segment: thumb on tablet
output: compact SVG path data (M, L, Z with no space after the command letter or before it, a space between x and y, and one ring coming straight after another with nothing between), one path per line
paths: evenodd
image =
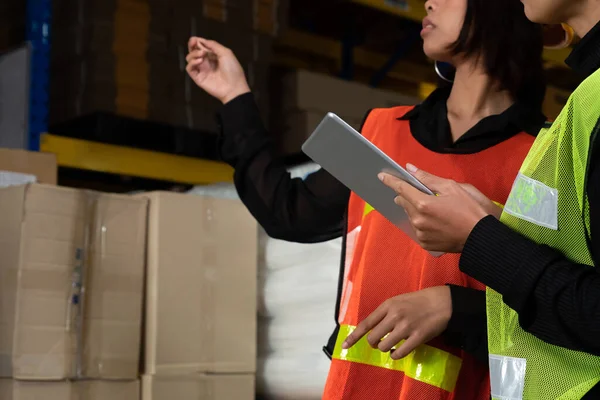
M418 168L410 163L405 166L409 173L419 180L422 183L435 193L438 194L442 193L444 187L449 181L449 180L436 176Z

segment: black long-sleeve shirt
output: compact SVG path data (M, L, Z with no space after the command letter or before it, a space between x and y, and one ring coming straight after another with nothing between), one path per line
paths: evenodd
M235 168L234 182L241 199L270 236L280 239L304 243L319 242L339 237L345 234L345 217L350 191L323 169L303 179L291 179L282 160L276 156L271 140L263 125L251 93L238 97L223 107L219 117L221 128L219 147L221 158ZM503 141L524 130L536 135L545 120L542 113L531 111L527 106L517 103L500 115L488 117L481 121L458 140L453 142L447 117L446 103L449 93L449 87L435 92L425 101L402 118L409 120L413 136L423 145L432 151L440 153L473 153L482 151ZM452 286L451 290L453 306L453 315L446 332L448 344L460 347L479 356L484 363L487 359L486 322L485 317L485 293L477 290Z
M538 245L513 231L491 216L480 221L471 234L465 246L460 263L461 270L502 294L506 304L518 312L521 327L542 340L555 345L600 356L600 270L591 266L575 264L550 247ZM591 250L595 266L600 268L600 137L592 138L590 164L588 172L588 184L586 189L589 201L591 228ZM600 22L576 47L566 63L585 77L600 69ZM585 398L600 398L600 383ZM600 129L600 119L595 129Z

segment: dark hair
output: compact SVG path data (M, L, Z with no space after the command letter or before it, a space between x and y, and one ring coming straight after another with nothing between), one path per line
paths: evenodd
M546 90L546 83L542 60L543 44L542 26L528 20L524 12L524 7L520 0L468 0L467 10L463 27L458 39L454 44L452 49L455 54L463 54L468 57L480 57L488 74L500 85L500 89L509 91L515 100L533 107L536 111L541 110Z

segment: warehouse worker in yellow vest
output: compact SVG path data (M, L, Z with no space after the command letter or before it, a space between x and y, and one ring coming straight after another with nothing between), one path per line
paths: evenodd
M493 207L488 199L473 189L432 175L409 166L413 173L439 196L427 196L405 183L385 174L379 177L399 194L395 201L408 211L422 247L431 250L461 253L460 269L488 286L487 296L488 340L492 398L505 400L600 399L600 271L596 268L600 263L600 0L522 0L528 18L535 22L551 24L566 22L582 38L566 62L586 79L573 93L556 121L542 129L523 165L503 210ZM358 327L363 332L374 328L387 316L378 315Z

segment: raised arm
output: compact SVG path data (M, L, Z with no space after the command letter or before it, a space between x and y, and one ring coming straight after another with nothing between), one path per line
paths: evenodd
M219 147L221 158L235 168L234 182L242 201L270 236L280 239L306 243L329 240L343 235L346 210L350 191L324 170L315 172L304 179L292 179L281 159L276 156L271 139L265 128L242 68L232 51L216 42L195 37L190 39L187 72L198 86L221 101L224 105L219 117L221 128Z

